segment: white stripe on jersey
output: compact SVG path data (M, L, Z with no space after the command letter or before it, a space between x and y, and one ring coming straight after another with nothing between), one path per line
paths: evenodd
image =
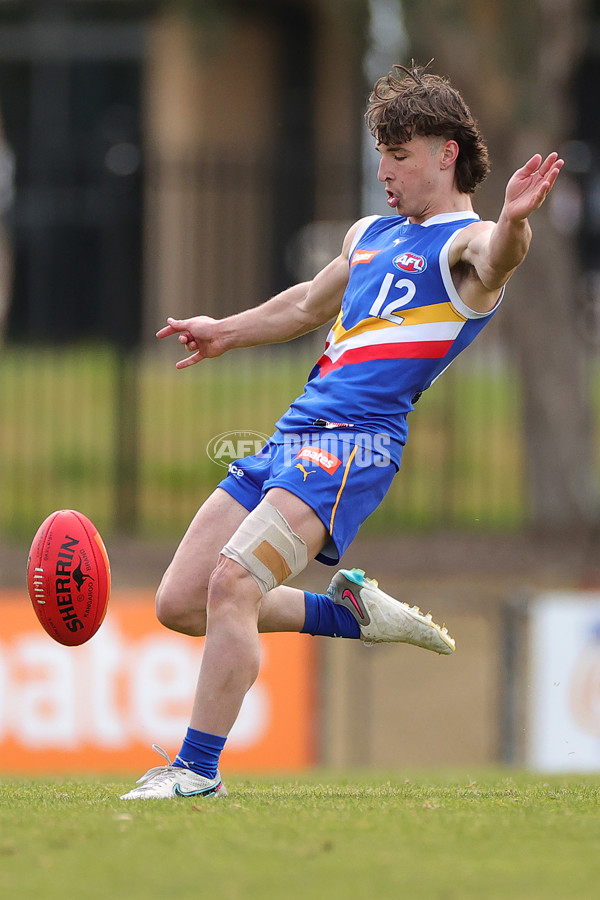
M344 353L350 349L375 345L395 343L429 342L438 341L454 341L465 323L461 322L442 322L392 326L375 330L370 330L330 344L325 351L325 354L333 363ZM333 338L333 331L329 332L328 340Z

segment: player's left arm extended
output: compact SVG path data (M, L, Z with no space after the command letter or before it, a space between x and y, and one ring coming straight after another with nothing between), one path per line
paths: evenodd
M507 185L504 204L497 223L485 222L472 226L471 232L461 250L460 260L473 266L485 291L493 295L500 291L527 254L532 236L528 218L532 212L540 207L555 183L563 163L556 153L551 153L544 161L538 153L512 176Z

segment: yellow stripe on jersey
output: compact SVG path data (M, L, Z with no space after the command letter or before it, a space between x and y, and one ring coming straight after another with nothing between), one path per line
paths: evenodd
M468 321L466 317L456 311L450 302L446 302L438 304L433 304L428 306L412 308L402 309L398 313L404 317L403 325L409 325L427 323L452 322L464 322Z
M445 302L426 306L403 309L398 309L398 321L394 322L376 317L366 318L351 328L346 330L342 324L341 313L332 327L333 338L335 343L364 333L393 327L432 323L466 322L467 318L457 312L450 302Z

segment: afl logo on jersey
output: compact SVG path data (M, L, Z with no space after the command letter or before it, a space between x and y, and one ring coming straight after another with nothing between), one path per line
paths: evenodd
M393 259L393 265L398 269L414 274L418 274L424 272L427 267L427 261L425 257L414 254L410 252L404 252Z

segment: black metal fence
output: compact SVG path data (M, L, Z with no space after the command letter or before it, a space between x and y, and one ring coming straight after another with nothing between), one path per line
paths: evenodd
M0 355L0 531L7 536L26 539L54 508L75 507L90 516L102 531L168 538L181 533L199 505L226 472L227 454L215 459L214 439L221 435L269 435L279 414L299 392L317 354L319 338L301 343L238 352L182 372L172 366L179 348L126 352L107 347L83 345L30 350L27 346L6 345ZM367 523L367 529L452 527L492 529L512 528L525 521L519 394L517 378L501 358L490 366L490 345L483 343L481 349L471 348L421 400L410 418L411 433L401 469L385 502Z
M289 218L274 196L283 183L293 203L294 173L285 162L274 168L261 158L236 166L237 182L228 181L229 160L207 158L189 164L150 166L144 173L122 162L106 175L71 183L67 205L56 180L50 187L33 182L17 193L10 220L17 272L8 340L0 350L0 533L27 539L46 515L56 508L74 507L88 514L102 531L169 537L178 535L226 470L206 452L213 438L226 432L271 434L274 422L300 390L322 347L324 330L290 344L239 352L180 373L173 367L180 345L161 346L151 336L167 315L227 314L260 302L271 290L308 276L335 253L348 222L328 219L326 211L335 206L351 217L353 197L323 195L303 204L302 221ZM526 522L519 381L506 358L495 322L422 399L410 419L411 434L399 475L383 505L366 524L369 529L450 527L507 529ZM77 340L71 330L62 335L53 316L68 291L72 324L86 323ZM30 211L46 197L46 211L59 208L68 220L60 238L50 214L37 221ZM85 217L88 255L77 261L76 234ZM54 323L50 342L38 322ZM338 172L337 185L353 179ZM43 312L34 313L43 296ZM73 255L75 272L67 263Z

